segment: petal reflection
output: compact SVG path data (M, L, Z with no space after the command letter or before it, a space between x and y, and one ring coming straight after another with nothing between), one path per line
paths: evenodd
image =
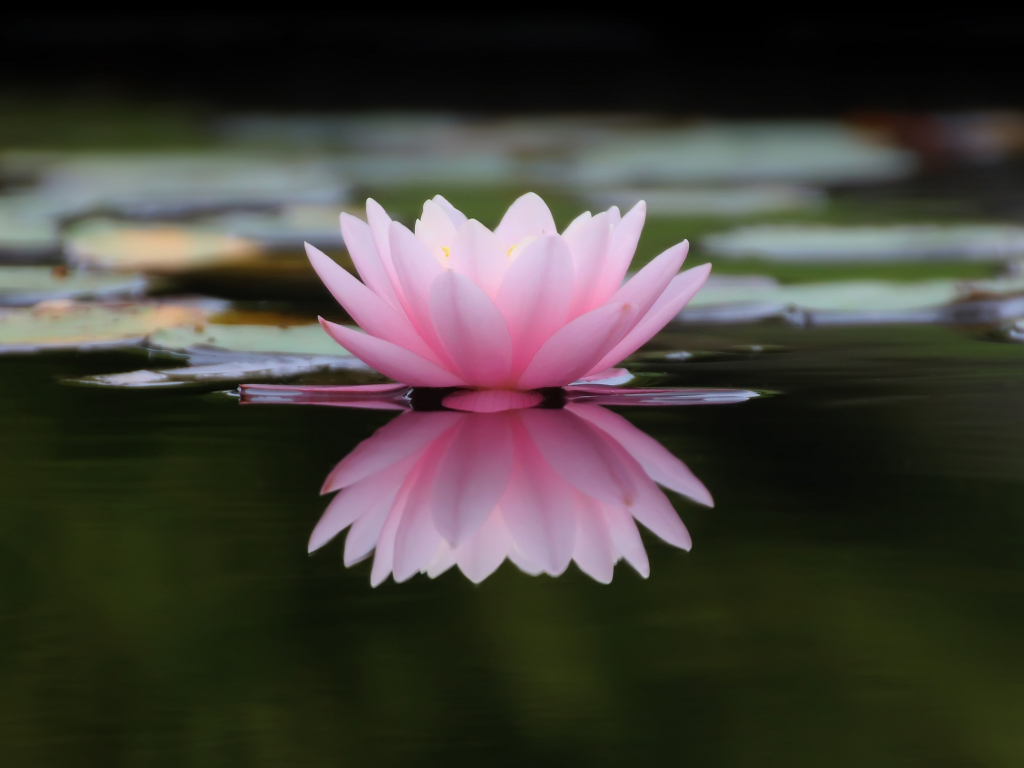
M513 408L491 412L405 411L368 438L338 464L325 481L323 492L338 491L311 535L308 549L317 550L351 525L345 544L345 563L350 566L374 552L371 582L375 587L391 576L399 583L420 572L435 577L455 566L475 584L484 580L508 558L525 573L558 576L573 562L596 582L610 583L616 563L625 559L643 578L649 575L649 564L636 521L668 543L687 551L692 544L686 528L658 483L706 506L714 504L709 492L681 461L625 419L592 402L569 402L565 408Z

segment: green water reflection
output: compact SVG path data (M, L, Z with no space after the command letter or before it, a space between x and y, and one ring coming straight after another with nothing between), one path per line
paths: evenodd
M90 390L59 385L55 377L125 370L124 357L110 355L7 358L0 369L2 511L0 528L0 748L6 765L281 765L588 764L1013 766L1024 758L1024 671L1019 654L1024 619L1024 347L978 340L965 331L925 327L818 330L764 326L693 329L660 337L655 348L724 350L743 344L779 345L785 350L638 364L677 384L771 389L779 395L737 405L620 411L683 459L716 497L711 511L672 496L695 541L690 554L645 537L652 568L648 582L620 563L611 586L598 585L572 567L563 578L528 577L507 564L477 588L457 572L370 589L368 561L350 570L342 566L340 540L308 558L305 544L327 501L316 493L334 463L393 416L387 413L311 407L245 407L216 394Z

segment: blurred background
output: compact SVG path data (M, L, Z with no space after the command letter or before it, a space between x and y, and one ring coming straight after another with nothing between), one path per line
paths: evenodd
M507 765L692 761L702 765L1018 766L1022 760L1024 544L1024 94L1021 78L1022 16L936 8L900 18L892 9L699 13L627 10L542 16L475 14L13 13L0 26L0 705L0 753L6 765L439 765L462 759ZM528 577L508 565L477 588L456 574L369 589L369 563L345 570L337 542L309 558L305 541L327 502L316 494L330 467L387 421L385 413L281 406L241 407L230 393L241 381L363 383L381 379L322 335L315 316L347 321L304 260L304 239L351 267L336 225L340 209L359 215L368 195L408 226L436 193L492 228L515 197L532 189L544 197L561 227L582 211L647 202L649 217L633 268L685 237L693 244L687 266L713 262L712 278L681 316L628 364L639 385L744 387L764 396L737 406L621 411L686 462L717 499L711 511L672 497L696 543L687 555L646 538L653 571L647 582L621 565L607 588L572 570L558 580Z

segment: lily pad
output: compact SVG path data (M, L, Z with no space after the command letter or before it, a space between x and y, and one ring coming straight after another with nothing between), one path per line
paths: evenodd
M649 216L742 216L821 207L827 199L824 191L814 187L785 184L747 184L731 186L681 186L664 188L626 189L595 193L589 197L599 209L615 205L626 211L640 200L645 200Z
M917 158L912 152L879 142L874 136L836 121L790 122L778 121L694 125L684 128L626 132L584 151L579 158L576 179L582 186L633 183L680 183L778 181L826 184L885 181L906 177L917 168Z
M0 309L0 353L103 349L139 345L148 335L161 328L184 326L204 326L211 309L195 304L173 303L142 303L108 304L79 303L69 300L54 300L40 303L31 308Z
M785 318L797 323L840 324L911 322L922 323L957 322L991 322L1024 314L1024 277L971 281L941 280L898 282L864 280L784 285L765 277L739 278L719 277L710 280L679 315L680 320L686 322L749 322L771 318Z
M354 357L289 355L261 356L251 355L222 361L153 371L145 370L85 377L72 381L78 384L125 388L158 388L178 386L232 383L250 380L274 380L307 374L349 369L366 370L366 365Z
M91 220L75 225L68 231L65 246L66 253L72 263L97 268L121 271L139 271L169 274L244 262L259 258L264 250L259 243L250 239L224 233L216 229L197 225L124 223L105 220Z
M31 306L42 301L57 299L91 299L134 298L143 295L148 287L145 276L129 274L124 275L74 271L69 271L62 267L0 266L0 306Z
M261 380L266 381L292 378L300 375L342 370L370 371L367 366L331 340L317 323L288 326L208 323L201 327L177 327L158 330L145 340L145 346L155 353L189 361L189 366L157 370L145 370L85 377L72 382L97 386L135 388L154 388Z
M267 353L343 357L351 357L350 353L333 341L318 323L280 327L273 325L209 323L201 327L177 327L160 329L148 337L147 346L157 349L193 352L218 350L233 353Z
M58 229L58 222L52 206L32 196L31 195L0 197L0 259L7 263L19 263L39 261L59 254L61 245Z
M65 214L84 214L94 210L104 210L135 217L177 216L236 208L275 206L291 203L341 203L347 195L347 184L330 164L311 160L290 160L230 152L201 152L119 153L28 153L8 154L3 160L38 178L38 194L62 201Z
M765 224L738 228L731 231L707 236L702 241L703 250L728 258L757 257L778 262L873 262L954 261L1000 261L1019 258L1024 254L1024 226L997 224L949 225L832 226L828 225Z
M344 244L340 234L339 215L341 208L337 205L288 205L276 212L234 212L204 221L207 226L213 226L229 234L246 238L260 243L264 248L274 250L289 249L301 252L303 242L315 243L322 248L343 248Z

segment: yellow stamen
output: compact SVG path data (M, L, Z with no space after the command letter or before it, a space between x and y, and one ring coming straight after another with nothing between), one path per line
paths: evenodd
M443 251L446 258L450 258L450 247L442 246L441 247L442 251Z

